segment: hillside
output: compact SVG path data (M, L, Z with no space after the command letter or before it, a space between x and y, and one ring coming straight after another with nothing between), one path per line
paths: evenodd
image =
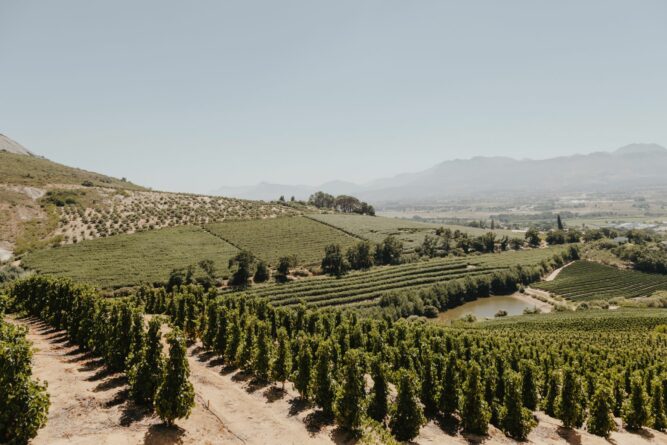
M558 157L541 160L525 159L519 160L507 157L477 157L444 161L426 170L383 178L359 185L340 182L326 183L316 187L276 185L285 196L294 194L298 198L305 198L307 193L317 189L334 194L351 194L375 204L389 202L422 203L454 198L508 194L521 195L541 193L630 191L645 188L667 187L667 149L657 144L631 144L610 152L595 152L590 154ZM270 189L265 183L254 187L247 187L234 190L224 189L238 197L251 197L255 199L268 199Z
M299 214L310 209L296 204L277 204L219 197L152 191L122 179L63 165L35 155L6 136L2 136L0 143L5 150L0 152L0 261L8 260L13 252L18 254L51 245L68 244L101 237L183 225L199 225L230 220L262 218Z

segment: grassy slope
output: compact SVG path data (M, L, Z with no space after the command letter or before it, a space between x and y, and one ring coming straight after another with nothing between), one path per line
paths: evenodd
M257 257L275 265L281 256L297 255L298 264L318 264L324 255L325 246L332 244L339 244L344 250L359 240L342 231L304 217L287 217L282 218L242 221L226 222L204 226L207 230L241 249L245 249L254 253Z
M131 183L100 174L70 167L50 161L44 158L21 155L0 151L0 182L10 184L40 187L49 184L72 184L79 185L84 181L91 181L94 186L140 190L144 188Z
M532 286L561 295L575 301L596 300L600 299L605 300L617 297L628 298L647 296L658 290L667 290L667 275L648 274L629 270L620 270L614 267L586 261L579 261L562 270L554 281L538 283Z
M172 269L190 265L204 259L213 259L220 274L225 273L228 261L237 251L234 247L198 227L178 227L126 235L121 235L82 242L77 244L36 251L25 256L23 261L26 266L42 273L70 277L78 281L86 282L105 288L115 288L153 282L165 282Z

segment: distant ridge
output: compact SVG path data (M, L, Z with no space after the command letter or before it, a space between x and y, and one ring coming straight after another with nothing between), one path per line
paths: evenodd
M30 156L35 156L34 154L17 142L11 139L3 134L0 134L0 151L6 151L12 153Z
M233 189L221 189L212 193L225 192L239 198L275 200L281 195L287 197L293 195L298 199L305 199L309 193L319 190L332 194L351 194L374 204L395 203L405 204L435 202L452 198L472 198L482 196L506 194L516 196L578 192L595 192L630 191L647 188L667 187L667 149L655 143L632 143L610 152L600 151L584 155L564 156L541 160L527 159L519 160L503 156L489 157L478 157L445 161L423 171L382 178L363 184L356 184L334 181L314 187L266 184Z

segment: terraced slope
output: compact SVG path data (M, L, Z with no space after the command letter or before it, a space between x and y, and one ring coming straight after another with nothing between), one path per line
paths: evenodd
M330 244L339 244L344 250L360 240L342 231L305 217L282 218L244 221L237 221L206 225L205 229L240 249L245 249L250 251L260 258L272 265L276 265L278 259L283 256L296 255L298 263L304 265L319 264L324 254L325 247Z
M212 259L220 275L226 274L228 260L237 252L236 248L198 227L186 226L97 239L60 247L35 251L26 255L23 260L24 265L41 273L69 277L77 281L90 283L103 288L116 288L144 283L165 282L171 270L188 266L205 259Z
M565 297L574 301L599 300L607 300L618 297L629 298L648 296L658 290L667 290L667 276L663 275L650 274L629 270L622 270L609 266L587 261L578 261L562 270L554 281L535 283L533 286Z
M286 306L298 304L302 301L311 306L324 307L345 305L368 306L375 304L378 298L387 293L405 288L416 289L430 286L453 279L490 273L519 265L539 265L541 261L550 259L556 254L564 251L563 247L557 248L538 249L515 252L507 252L457 258L441 258L395 266L377 267L365 272L354 272L340 278L326 277L309 278L286 284L271 284L250 289L247 293L268 298L276 305Z

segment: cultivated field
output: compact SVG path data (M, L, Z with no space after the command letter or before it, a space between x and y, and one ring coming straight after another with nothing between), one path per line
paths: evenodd
M554 281L537 283L531 286L560 295L574 301L599 300L607 300L618 297L629 298L648 296L658 290L667 290L667 276L663 275L648 274L629 270L621 270L614 267L587 261L578 261L562 270Z
M205 229L240 249L249 250L259 258L266 261L271 265L275 265L280 257L285 256L296 255L298 263L303 265L318 264L324 255L324 248L330 244L339 244L344 250L360 240L339 230L322 223L303 217L269 219L233 222L206 225Z
M475 256L440 258L394 266L377 267L365 272L353 272L340 278L324 277L309 278L286 284L271 284L249 290L250 295L267 297L276 305L294 305L303 302L315 307L344 306L373 306L381 296L390 292L408 288L412 290L431 286L435 284L457 278L487 274L514 266L522 265L526 266L539 265L541 261L546 260L563 251L563 247L488 254Z
M137 285L141 283L166 282L171 269L185 267L206 259L212 259L220 275L226 273L228 260L236 253L237 249L199 227L178 227L97 239L60 247L36 251L26 255L23 261L24 265L40 273L68 277L105 288L114 288Z
M479 236L492 231L498 236L523 237L523 234L506 230L497 230L483 229L460 225L426 223L407 219L351 214L313 214L308 217L325 223L358 237L375 242L382 242L388 235L392 235L403 241L405 252L410 252L420 245L426 235L435 235L435 229L442 227L448 228L453 231L458 230L473 236Z

